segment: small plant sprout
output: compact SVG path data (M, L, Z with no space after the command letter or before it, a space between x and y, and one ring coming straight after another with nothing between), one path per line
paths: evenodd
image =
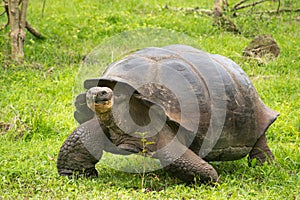
M148 141L147 138L148 133L146 132L142 132L144 133L137 132L136 134L140 135L141 137L142 147L143 147L141 152L139 154L143 156L144 157L143 161L143 169L141 173L140 172L141 178L141 187L142 191L146 191L145 186L145 181L147 169L147 163L145 158L149 157L151 158L154 154L156 152L153 152L149 153L147 149L148 146L151 145L155 144L156 143L152 141Z

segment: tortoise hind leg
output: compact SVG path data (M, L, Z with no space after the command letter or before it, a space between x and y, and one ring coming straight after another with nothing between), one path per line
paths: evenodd
M267 140L265 134L263 134L257 141L252 149L249 154L248 161L249 165L251 165L252 160L256 158L259 164L261 164L267 161L269 162L273 160L274 160L274 156L270 149L269 148L267 144Z
M174 137L171 129L165 126L161 132L160 132L158 141L157 145L158 149L156 155L159 160L166 171L174 175L180 179L186 182L193 182L195 177L200 178L200 181L205 183L218 182L218 175L216 171L213 167L200 157L181 143L180 143L176 137Z
M161 163L164 165L168 164L165 168L166 171L174 175L180 179L188 183L193 182L195 177L196 178L200 178L201 183L213 183L218 181L218 175L216 171L211 165L191 151L192 150L187 149L186 152L170 164L166 163L165 160L161 160Z

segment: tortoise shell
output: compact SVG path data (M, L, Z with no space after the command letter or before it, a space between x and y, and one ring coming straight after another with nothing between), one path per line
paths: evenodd
M109 65L100 78L86 80L84 84L86 89L96 86L108 86L118 93L125 93L129 96L137 96L136 101L130 101L131 110L142 113L136 115L129 111L133 120L139 125L143 125L142 121L147 121L145 116L150 116L145 111L139 109L139 101L146 100L162 108L166 116L167 121L173 122L175 132L182 128L181 134L186 135L185 139L188 148L195 152L201 157L207 160L233 160L241 158L248 154L259 137L263 134L276 118L278 113L266 107L259 97L256 90L244 71L233 61L225 57L208 53L186 45L173 45L160 48L156 47L146 48L135 52ZM93 118L93 113L84 105L85 95L84 93L77 97L76 104L75 118L81 123Z

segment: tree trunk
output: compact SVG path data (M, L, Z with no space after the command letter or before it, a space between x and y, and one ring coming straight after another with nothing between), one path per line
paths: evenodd
M214 0L214 10L213 8L214 12L214 17L217 18L221 17L223 13L223 7L222 9L223 5L223 0Z
M24 58L24 53L23 51L24 43L26 35L25 29L26 25L26 12L27 8L28 0L9 0L8 2L9 14L10 30L11 42L11 47L12 59L18 62L23 62ZM20 3L21 5L21 11L19 8Z

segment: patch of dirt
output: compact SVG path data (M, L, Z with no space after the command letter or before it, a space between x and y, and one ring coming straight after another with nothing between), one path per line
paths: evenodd
M13 128L14 124L4 122L0 122L0 136L2 134L6 134L9 130Z

